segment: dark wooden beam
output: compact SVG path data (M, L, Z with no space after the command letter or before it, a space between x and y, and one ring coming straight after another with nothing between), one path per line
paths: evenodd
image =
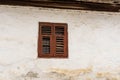
M64 0L60 1L56 0L58 1L47 0L49 1L41 0L0 0L0 4L3 5L15 5L24 6L28 6L43 7L54 8L67 9L71 9L82 10L86 10L101 11L115 12L119 12L120 10L120 4L116 4L104 3L88 2L82 1L72 1L74 0L66 1L62 1Z

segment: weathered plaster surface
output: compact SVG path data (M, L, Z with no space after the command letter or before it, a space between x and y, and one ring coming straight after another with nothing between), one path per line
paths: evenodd
M54 9L42 8L29 7L11 6L5 6L1 5L0 8L0 80L120 80L120 13L114 13L85 11L71 10ZM68 23L69 51L69 58L65 59L46 59L42 58L38 59L37 56L37 51L38 29L38 22L53 22Z

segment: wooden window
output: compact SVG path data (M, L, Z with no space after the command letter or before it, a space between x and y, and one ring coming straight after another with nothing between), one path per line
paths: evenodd
M68 37L67 28L67 24L65 23L50 23L40 22L39 25L39 31L38 46L38 57L45 58L67 58L68 56Z

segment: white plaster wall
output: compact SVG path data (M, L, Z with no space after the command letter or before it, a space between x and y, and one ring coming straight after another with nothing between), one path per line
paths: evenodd
M13 73L17 75L21 74L33 69L37 71L38 70L42 70L47 71L47 69L52 68L74 69L93 67L95 71L96 70L107 70L118 69L120 66L120 13L104 12L87 11L73 10L52 9L46 8L29 7L13 6L9 6L1 5L0 8L0 70L1 72L9 75L9 74ZM37 50L38 30L38 22L48 22L67 23L68 25L69 50L69 58L65 59L61 59L51 58L52 59L37 58ZM7 79L4 74L2 77L4 77Z

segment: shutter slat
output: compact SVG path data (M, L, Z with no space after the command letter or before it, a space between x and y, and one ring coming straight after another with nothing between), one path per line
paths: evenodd
M51 27L49 26L42 26L42 34L45 35L43 34L47 35L50 35L51 33Z
M42 52L45 54L49 54L50 52L50 37L43 37L42 40Z
M56 35L64 35L64 27L62 26L57 26L56 25L55 30Z
M64 37L56 37L56 54L61 54L62 53L63 55L64 51Z

